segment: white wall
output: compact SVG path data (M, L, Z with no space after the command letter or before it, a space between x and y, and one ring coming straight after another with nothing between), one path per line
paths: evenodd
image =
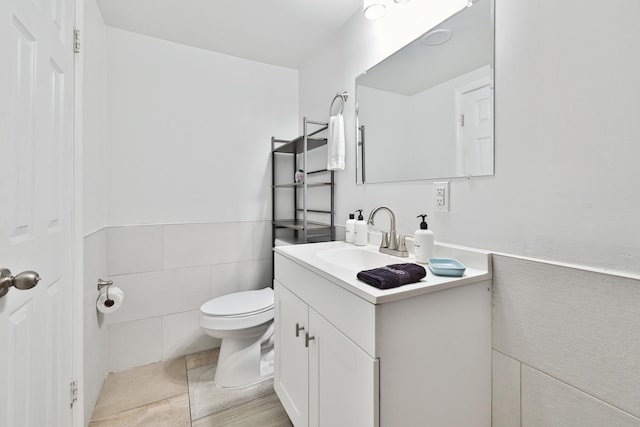
M84 8L85 29L82 35L83 87L83 172L84 232L85 236L105 227L107 223L107 184L108 168L106 160L107 150L106 140L107 136L106 108L107 92L107 86L106 27L95 0L86 0Z
M109 170L108 193L109 225L152 224L241 220L262 220L270 218L270 136L293 138L297 133L298 78L296 70L273 66L190 47L113 28L108 28L108 160Z
M451 213L434 213L431 181L355 186L355 139L353 99L349 100L345 116L347 127L347 169L337 174L337 223L344 223L350 210L362 207L369 211L378 204L389 205L398 216L399 232L409 233L417 228L416 214L430 212L429 223L438 240L502 252L566 262L640 275L640 228L635 225L640 212L640 198L636 197L640 173L636 165L640 151L634 123L640 112L637 94L639 89L640 57L631 54L640 35L640 28L632 24L640 14L640 3L630 0L617 3L615 7L596 0L556 2L551 1L497 0L496 8L495 132L496 172L494 177L452 180L451 189ZM435 10L435 2L411 2L394 8L394 14L376 22L366 22L358 11L335 38L303 65L300 77L300 115L323 118L334 92L345 89L354 94L356 76L420 34L442 15ZM453 11L465 2L453 2L447 5Z

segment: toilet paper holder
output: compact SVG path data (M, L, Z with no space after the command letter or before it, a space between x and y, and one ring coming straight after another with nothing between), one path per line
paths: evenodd
M105 307L110 307L114 305L115 301L109 297L109 287L113 285L113 281L110 280L106 281L102 279L98 279L97 284L97 288L99 291L106 287L106 299L104 303Z
M113 281L109 280L110 281L106 281L102 279L98 279L97 284L97 289L100 290L106 286L111 286L113 285Z

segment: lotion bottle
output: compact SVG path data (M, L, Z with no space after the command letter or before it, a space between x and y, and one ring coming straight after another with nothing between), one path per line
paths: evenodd
M434 249L434 236L432 231L428 229L428 226L425 220L427 216L426 214L417 215L417 218L422 217L422 221L420 224L419 229L415 231L414 248L414 252L415 258L418 263L428 264L428 260L433 257Z
M346 222L345 230L346 228L345 237L345 241L349 243L354 243L355 239L355 225L356 221L353 213L349 213L349 218Z
M368 228L367 224L364 220L361 209L355 211L359 212L357 221L355 223L355 237L354 241L355 245L362 246L367 245L368 241Z

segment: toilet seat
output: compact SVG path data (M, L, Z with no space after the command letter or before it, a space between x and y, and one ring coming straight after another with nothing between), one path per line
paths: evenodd
M203 304L200 309L200 326L205 329L227 331L253 328L273 320L274 316L274 296L272 288L268 287L260 290L238 292L215 298Z
M201 306L200 310L205 315L216 317L242 317L254 315L273 309L274 301L273 289L269 288L265 288L260 290L244 291L221 296L208 301Z

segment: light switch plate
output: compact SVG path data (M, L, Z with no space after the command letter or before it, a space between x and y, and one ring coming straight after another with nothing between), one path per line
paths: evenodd
M442 182L433 182L435 212L449 212L450 208L450 202L449 204L450 195L450 190L449 181Z

